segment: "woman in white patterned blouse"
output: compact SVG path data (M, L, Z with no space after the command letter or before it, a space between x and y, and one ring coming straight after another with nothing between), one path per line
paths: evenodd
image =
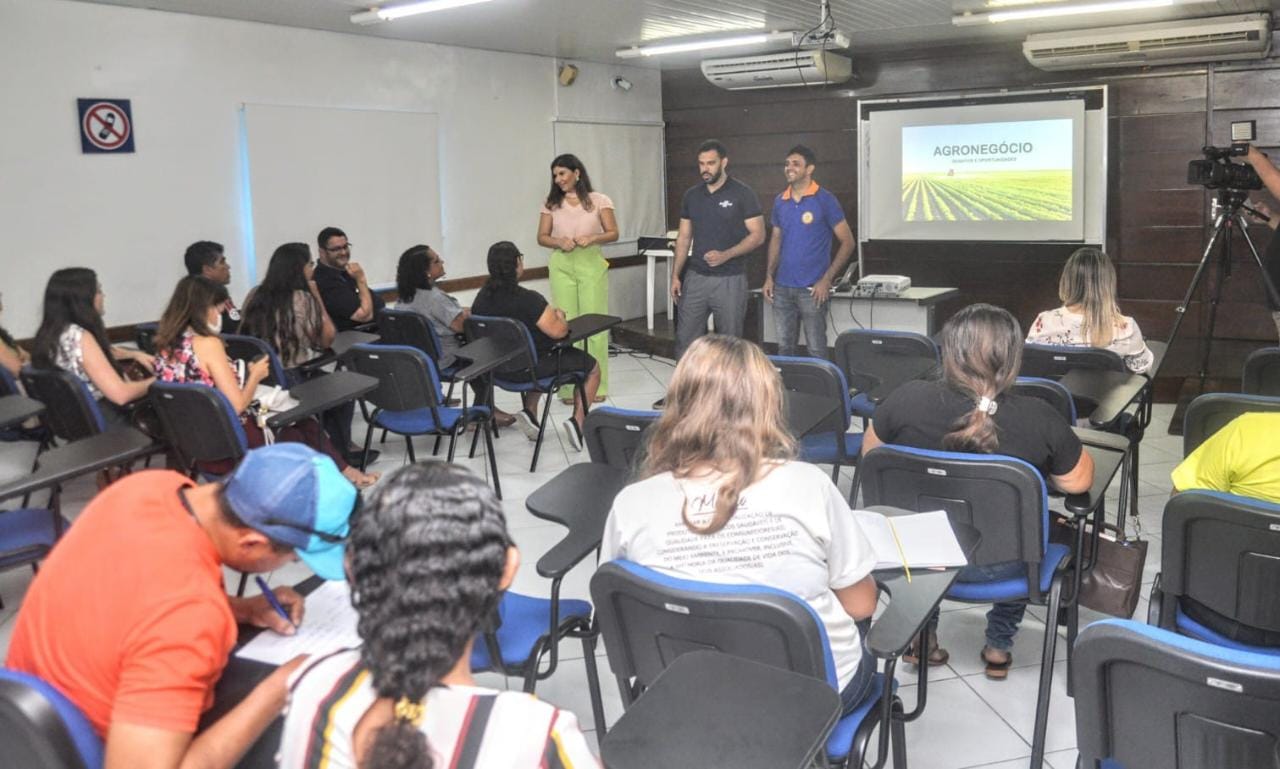
M1116 304L1116 274L1112 262L1101 249L1085 246L1075 251L1064 266L1059 285L1059 297L1064 306L1040 313L1029 328L1026 343L1065 346L1088 346L1110 350L1121 356L1129 369L1137 374L1150 371L1154 357L1134 319L1121 314Z

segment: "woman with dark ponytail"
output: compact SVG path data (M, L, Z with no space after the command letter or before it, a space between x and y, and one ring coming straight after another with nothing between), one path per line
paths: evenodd
M475 636L514 577L520 559L508 536L501 506L485 483L458 465L429 461L407 466L390 474L367 499L353 523L345 557L363 647L338 651L310 660L292 679L279 761L280 769L442 769L449 766L501 769L597 766L573 715L526 694L477 687L468 666Z
M1009 393L1020 368L1023 335L1016 319L1004 309L987 304L973 304L961 310L945 324L941 336L942 375L940 380L908 382L895 390L879 405L863 439L863 454L885 443L935 450L1008 455L1035 465L1049 484L1066 493L1082 493L1093 484L1093 462L1064 418L1043 400ZM981 654L989 679L1005 679L1012 660L1010 651L1026 602L996 603L987 615L986 645ZM959 575L962 581L986 581L1024 575L1022 561L967 568ZM950 657L931 637L928 665L944 665ZM903 659L919 662L912 648Z

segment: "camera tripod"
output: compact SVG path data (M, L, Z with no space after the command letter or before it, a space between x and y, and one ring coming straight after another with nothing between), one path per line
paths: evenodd
M1199 387L1202 392L1207 375L1213 335L1224 280L1231 276L1231 232L1236 229L1242 235L1259 270L1265 290L1275 306L1280 306L1280 294L1272 282L1252 239L1248 232L1245 212L1259 213L1245 204L1249 191L1224 188L1218 191L1213 203L1215 217L1213 230L1182 302L1176 309L1176 317L1167 344L1171 348L1186 317L1187 311L1214 253L1214 247L1222 237L1217 262L1218 278L1211 292L1207 333L1203 337L1201 358L1198 373Z

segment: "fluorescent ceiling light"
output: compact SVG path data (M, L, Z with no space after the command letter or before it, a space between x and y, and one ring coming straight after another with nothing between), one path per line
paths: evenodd
M1066 3L996 11L988 13L967 13L954 15L952 20L954 25L967 25L1031 20L1036 19L1113 12L1119 12L1184 5L1207 0L1111 0L1107 2L1087 3Z
M769 33L757 33L728 37L679 42L651 44L620 49L615 52L619 58L634 58L686 52L693 52L723 48L756 45L783 41L793 43L795 35L791 32L771 32Z
M393 20L409 16L461 7L491 1L489 0L422 0L418 2L413 2L387 7L375 8L354 14L350 17L351 23L364 25Z

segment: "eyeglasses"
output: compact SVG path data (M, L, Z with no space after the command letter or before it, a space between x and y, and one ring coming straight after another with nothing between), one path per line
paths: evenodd
M315 536L326 543L337 544L345 542L346 536L324 532L288 521L273 518L262 521L263 525L275 526L279 526L304 532Z
M332 253L351 250L352 243L348 242L348 243L335 247L324 247L324 251Z

